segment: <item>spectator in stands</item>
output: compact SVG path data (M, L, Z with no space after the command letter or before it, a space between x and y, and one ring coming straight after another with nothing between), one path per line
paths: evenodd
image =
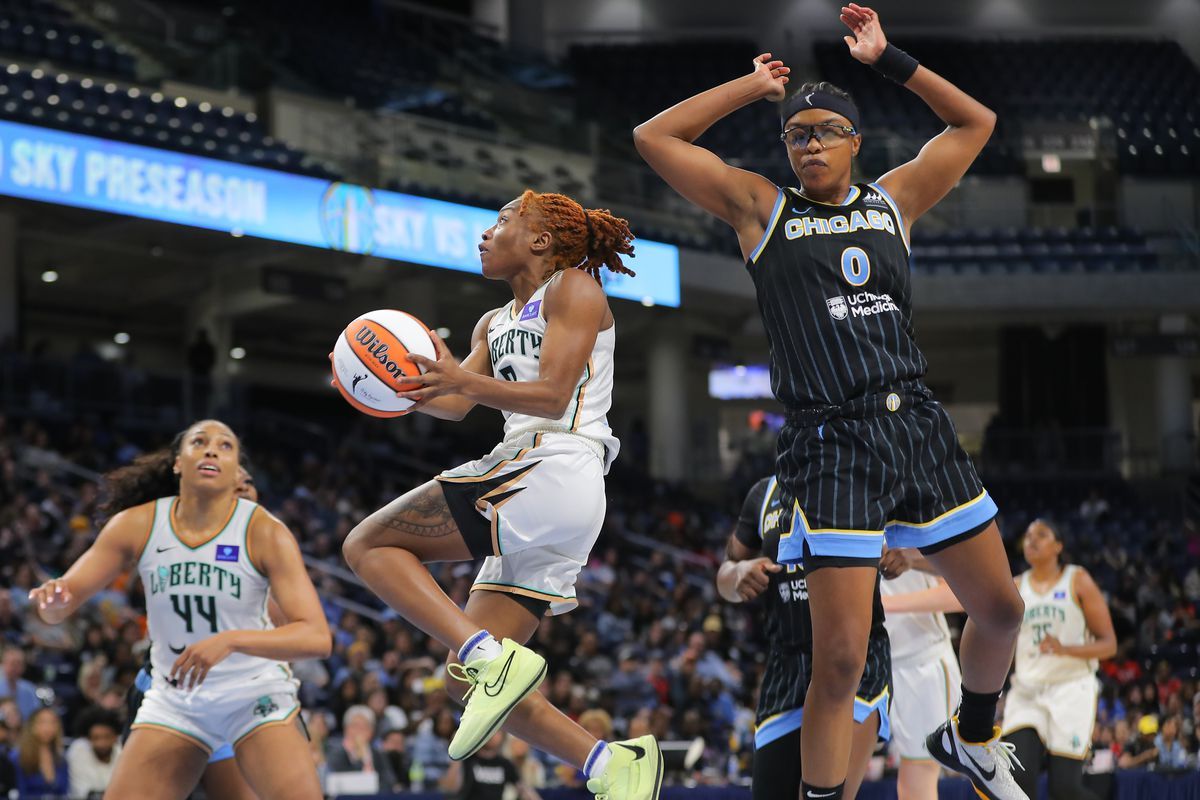
M8 592L0 590L0 644L18 644L24 637L24 623L20 616L15 612L11 596ZM0 539L4 539L5 531L11 531L7 528L0 528ZM0 552L0 560L4 557Z
M1182 770L1188 768L1190 760L1189 754L1180 740L1180 718L1175 716L1165 718L1155 739L1155 745L1158 767L1163 770Z
M392 791L402 791L408 788L410 778L411 760L407 752L407 739L403 727L399 727L384 725L381 737L383 754L391 768L395 783L391 788Z
M318 774L323 786L327 769L326 752L329 739L329 723L327 714L323 711L306 709L302 712L304 716L305 726L308 734L309 748L317 768Z
M544 764L533 754L527 742L515 737L508 737L506 745L506 755L517 770L521 782L533 789L540 789L545 787L547 778ZM641 733L649 733L647 729Z
M121 726L115 714L101 708L92 708L81 715L78 727L80 734L67 749L66 758L68 768L71 798L85 799L92 793L103 793L110 781L121 749L119 738Z
M3 655L0 659L0 697L10 697L15 700L23 719L28 719L43 705L37 696L35 685L23 677L27 666L26 655L19 646L11 645L4 649Z
M17 776L19 795L23 800L49 795L66 795L69 790L69 774L63 751L63 734L61 722L55 712L48 708L41 708L28 718L23 729L17 750L13 755Z
M187 361L192 382L192 394L193 406L191 417L201 417L208 413L211 373L216 361L216 352L206 329L200 327L187 351Z
M499 730L472 756L461 762L453 762L441 782L440 788L458 800L504 800L514 789L519 800L540 800L540 795L521 780L521 775L511 761L500 754L507 736Z
M1141 717L1138 722L1136 738L1126 747L1118 762L1118 766L1123 769L1133 769L1155 763L1158 757L1158 752L1154 742L1159 730L1158 718L1153 715L1148 714Z
M15 700L9 697L0 697L0 724L7 732L9 742L15 743L19 737L22 725L22 716Z
M1155 689L1159 706L1165 708L1173 697L1180 693L1182 686L1182 682L1178 677L1172 674L1171 665L1166 661L1160 661L1156 667L1155 676Z
M408 725L407 715L402 709L391 703L387 691L382 688L374 688L367 697L366 704L376 716L381 730L397 730L402 731L406 729ZM372 674L371 679L377 682L378 678Z
M625 645L619 650L618 669L609 679L609 687L615 698L615 712L620 717L627 718L637 713L639 709L653 706L657 700L654 686L650 682L646 671L634 645Z
M1110 508L1109 504L1100 494L1098 488L1092 488L1089 493L1088 497L1082 502L1079 511L1080 516L1086 521L1090 523L1095 523L1102 520L1105 515L1109 513Z
M381 792L387 792L395 785L396 780L388 760L374 742L376 722L375 714L366 705L355 705L346 710L343 719L343 737L331 740L327 752L327 772L376 772L379 776L379 787Z
M14 757L12 732L7 724L0 724L0 797L8 797L10 792L14 791L17 787L16 767Z
M421 721L412 742L411 755L414 767L414 775L411 789L416 790L435 788L449 767L448 746L457 726L457 721L453 713L444 707L435 717L428 717Z

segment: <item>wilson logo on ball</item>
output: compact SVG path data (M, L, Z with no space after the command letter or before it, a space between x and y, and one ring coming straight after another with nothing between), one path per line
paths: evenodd
M411 359L409 354L419 354L431 359L436 358L436 352L427 327L415 317L395 309L379 309L360 316L349 323L335 342L331 362L335 386L349 404L364 413L380 417L393 417L406 413L414 401L396 395L419 387L411 381L422 372Z
M365 346L366 352L376 359L383 367L391 377L398 379L409 375L398 362L388 357L389 345L380 339L369 325L363 325L355 336L355 340ZM407 357L407 351L403 355Z

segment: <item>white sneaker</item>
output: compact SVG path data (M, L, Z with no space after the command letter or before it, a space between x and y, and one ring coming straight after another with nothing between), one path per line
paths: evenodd
M1014 753L1016 747L1008 742L999 741L1000 729L995 727L992 739L982 743L967 743L959 736L956 716L934 730L926 739L927 748L931 756L945 767L969 778L979 796L987 800L1030 800L1026 794L1017 784L1012 775L1013 764L1024 770Z

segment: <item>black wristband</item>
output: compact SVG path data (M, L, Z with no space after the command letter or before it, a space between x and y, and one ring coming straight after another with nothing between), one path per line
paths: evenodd
M889 43L872 67L884 76L897 83L903 85L911 78L920 64L917 60L901 49Z

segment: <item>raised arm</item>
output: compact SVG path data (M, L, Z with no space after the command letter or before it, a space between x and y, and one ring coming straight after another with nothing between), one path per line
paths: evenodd
M602 323L609 314L607 300L600 285L588 274L576 269L565 269L546 290L544 308L547 324L540 352L539 378L532 381L510 381L468 371L453 361L441 340L434 336L440 357L436 362L414 354L410 358L427 371L420 377L421 387L399 395L412 398L439 398L449 395L460 395L472 403L542 418L558 419L566 412L586 366Z
M63 577L50 580L30 591L29 597L39 617L48 624L58 624L73 613L99 591L109 585L135 562L149 537L154 515L154 504L150 503L122 511L110 519L89 549L71 566Z
M188 646L174 663L170 677L185 688L200 684L213 666L235 652L280 661L327 657L331 651L332 639L317 593L310 580L294 537L284 524L260 507L255 511L247 532L247 555L253 567L269 580L271 594L287 623L269 630L234 630L224 631Z
M637 126L633 133L635 145L643 158L668 184L684 197L730 225L736 232L747 256L762 237L778 195L777 187L761 175L731 167L710 151L694 144L695 140L716 122L740 108L761 99L777 101L784 97L789 68L766 52L753 60L753 72L685 100Z
M928 68L919 66L903 85L919 96L948 127L925 145L913 160L895 168L880 178L879 182L895 200L908 227L939 201L956 185L979 154L992 134L996 119L994 112ZM852 3L842 9L841 18L854 35L844 37L853 57L868 65L876 64L888 45L877 15L872 9Z

